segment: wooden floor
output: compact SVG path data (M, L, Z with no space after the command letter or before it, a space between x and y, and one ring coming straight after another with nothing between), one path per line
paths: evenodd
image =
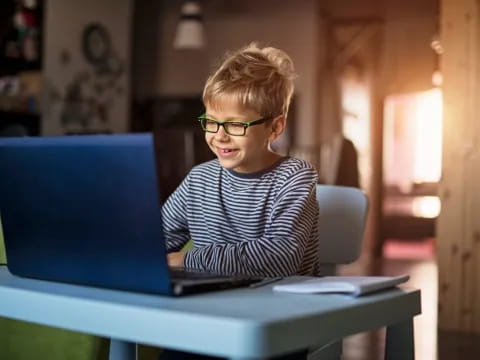
M422 292L422 314L416 317L414 322L415 340L415 350L416 360L471 360L480 359L480 335L469 335L450 332L441 332L437 334L437 267L434 255L425 250L425 244L419 244L419 251L423 251L424 257L408 256L409 250L399 246L397 250L390 248L388 257L377 262L367 264L359 262L349 266L341 267L339 272L343 275L392 275L410 274L411 278L406 286L420 288ZM346 339L344 343L344 353L343 360L378 360L383 359L383 354L385 335L384 329L378 331L352 336ZM410 243L405 246L416 246Z

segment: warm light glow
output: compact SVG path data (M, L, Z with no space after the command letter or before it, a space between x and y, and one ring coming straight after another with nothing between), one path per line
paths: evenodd
M436 182L440 181L441 171L442 135L442 91L438 88L423 92L388 96L385 103L384 118L384 169L385 183L390 186L396 186L404 192L410 193L415 183Z
M443 83L443 75L441 71L439 70L437 70L433 73L432 78L432 84L436 87L440 87Z
M417 110L415 113L415 141L414 164L414 182L420 183L423 182L437 182L440 180L441 172L442 131L442 94L440 89L433 89L417 95Z
M413 215L417 217L430 218L436 218L440 213L441 208L441 204L440 199L436 196L423 196L414 198L412 208Z

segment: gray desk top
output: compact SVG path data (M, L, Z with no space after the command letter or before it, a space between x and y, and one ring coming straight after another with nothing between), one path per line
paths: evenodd
M217 292L179 298L125 292L21 278L12 276L4 266L0 266L0 316L22 320L127 341L227 357L238 357L269 356L288 351L326 343L352 334L393 324L407 320L420 313L420 290L394 289L358 298L342 295L304 295L272 292L272 284L253 289L247 288Z

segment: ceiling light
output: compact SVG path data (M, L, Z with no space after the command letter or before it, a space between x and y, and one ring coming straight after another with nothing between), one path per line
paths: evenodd
M196 1L187 1L182 5L181 16L178 23L173 44L174 48L179 50L188 49L199 49L204 47L206 42L204 26L202 18L202 10L200 4Z

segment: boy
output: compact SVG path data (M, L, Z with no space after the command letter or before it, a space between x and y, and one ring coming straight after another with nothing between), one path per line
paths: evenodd
M162 210L163 214L164 231L166 235L169 265L226 273L266 276L315 275L318 270L317 258L318 248L317 229L318 207L316 200L317 173L306 161L282 156L272 151L269 145L281 135L285 128L287 113L294 86L293 79L295 75L292 60L282 51L271 47L260 48L255 44L251 44L226 57L222 65L208 78L203 93L203 101L207 112L198 119L205 133L206 142L218 158L194 167L182 183L166 202ZM186 252L179 252L191 237L194 247Z

